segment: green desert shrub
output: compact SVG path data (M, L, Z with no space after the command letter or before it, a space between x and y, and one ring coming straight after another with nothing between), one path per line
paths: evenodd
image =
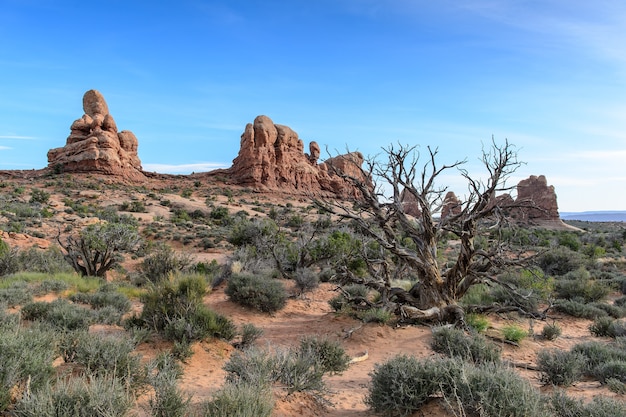
M238 383L227 383L213 395L212 399L207 402L202 406L201 415L207 417L271 417L274 406L274 400L272 392L267 388L243 382Z
M462 330L456 328L445 326L433 328L433 338L431 344L432 349L436 352L441 353L453 358L460 358L467 361L475 363L496 362L500 362L500 350L498 346L490 342L483 336L479 334L467 334Z
M251 307L260 311L267 312L274 312L283 308L286 305L287 295L283 285L281 282L270 277L247 274L234 274L229 278L225 293L229 296L231 300L245 306Z
M139 269L141 276L147 281L155 283L167 278L171 274L183 271L190 266L192 259L188 255L176 253L169 245L164 244L159 246L151 253L142 260Z
M585 374L592 376L595 374L597 368L602 364L614 361L626 361L626 350L617 345L594 341L575 344L570 351L579 353L584 356L586 361Z
M538 354L537 363L542 375L541 379L544 383L549 384L563 386L569 386L580 379L583 375L586 364L585 357L580 353L555 349L553 350L541 350Z
M256 340L263 334L263 330L250 323L247 323L242 326L240 333L241 335L241 340L237 346L238 348L243 349L247 348L253 345Z
M339 374L348 369L351 358L346 353L344 349L339 342L331 340L327 338L320 338L313 336L307 336L302 339L300 345L300 351L305 352L310 352L317 357L317 360L321 365L323 372L330 373L339 373Z
M562 391L556 391L550 398L550 409L554 417L612 417L626 415L626 405L623 401L616 399L599 396L594 397L592 401L586 404L582 399L575 399L568 396Z
M94 293L85 293L79 292L70 296L70 300L76 302L89 305L94 309L98 310L107 307L112 307L121 314L124 314L130 311L131 305L130 301L127 296L117 291L117 288L113 285L108 284L101 287Z
M450 379L460 378L462 366L458 361L448 359L440 360L420 360L412 356L398 355L382 364L376 364L374 369L370 374L371 380L365 402L375 412L391 416L406 416L415 412L433 396L439 393L450 384Z
M133 404L133 397L128 391L123 381L110 376L84 377L78 378L60 378L53 384L47 384L41 388L33 390L31 394L24 397L16 406L11 415L18 417L56 417L60 416L77 417L113 417L128 416Z
M541 254L537 259L538 265L546 275L555 276L560 276L577 269L583 265L584 261L583 256L579 253L565 247L558 247L549 250Z
M33 295L33 290L24 282L13 282L10 287L6 288L0 288L0 303L6 304L9 307L14 307L18 305L23 305L32 301Z
M569 315L575 317L589 319L593 320L608 315L606 311L587 303L576 300L565 300L561 299L556 301L554 307L555 310Z
M203 297L207 290L205 278L199 275L185 275L159 282L141 297L144 307L140 316L136 318L131 318L127 324L151 328L178 342L190 342L194 340L200 340L214 336L230 340L236 335L236 327L229 319L211 310L202 303Z
M590 279L580 278L574 280L564 279L557 280L555 286L555 293L557 298L570 300L581 299L588 303L605 299L610 291L610 287L603 282Z
M542 329L541 335L543 339L553 341L551 340L555 340L562 334L562 330L558 323L555 322L551 324L545 324Z
M444 394L453 408L457 410L458 415L479 415L485 417L545 417L549 415L543 398L540 392L531 385L529 381L519 376L513 369L492 363L488 363L480 366L466 366L464 371L459 378L450 380L451 385L444 388Z
M178 386L178 381L182 375L182 368L172 355L168 353L164 353L148 364L148 381L155 391L148 401L148 407L152 417L184 417L188 416L188 409L191 398L183 393Z
M121 381L127 386L135 390L145 384L145 369L141 364L139 356L134 353L135 343L133 339L125 335L109 335L82 333L75 340L74 352L72 356L72 362L78 365L89 375L102 377L107 376L113 376Z
M233 352L228 362L224 365L224 369L227 373L226 381L232 383L244 383L259 386L270 386L277 378L278 373L277 370L278 362L276 356L262 349L252 347L245 350Z
M32 302L24 305L21 311L22 317L26 320L36 320L50 325L58 329L71 331L74 330L86 330L93 321L93 312L88 309L69 302L63 299L58 299L50 303L44 302Z
M618 320L615 320L609 317L600 317L593 322L589 327L590 332L597 337L610 337L614 338L626 336L626 322Z
M311 268L297 268L294 274L294 279L296 286L300 292L307 292L319 287L320 280L318 274L314 272Z
M319 342L305 341L299 349L288 349L271 352L253 347L242 351L235 351L231 356L230 360L225 364L224 369L227 373L227 382L236 384L241 383L255 385L261 387L269 387L276 382L290 393L304 391L308 392L321 399L325 393L325 385L322 378L325 373L335 371L343 368L343 359L340 348Z
M36 390L46 385L48 381L54 374L53 361L56 355L55 346L56 339L53 333L38 326L32 326L28 329L7 327L12 323L6 320L6 326L0 332L0 412L5 411L16 396L21 396L26 389Z
M626 384L626 360L612 360L604 363L600 364L594 369L593 373L595 378L603 384L606 384L608 380L614 379Z
M298 350L286 350L277 353L277 380L290 394L296 392L308 392L320 398L324 396L325 386L323 379L325 369L317 352L307 349L300 349Z
M528 333L529 332L517 325L509 325L502 328L502 332L505 340L513 342L518 343L528 336Z

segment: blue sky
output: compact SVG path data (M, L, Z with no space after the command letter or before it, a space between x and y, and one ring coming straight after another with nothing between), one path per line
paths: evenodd
M562 0L441 0L436 2L417 0L182 0L172 1L112 0L105 2L54 0L0 0L0 169L45 168L47 149L64 146L71 123L82 115L82 94L91 88L102 92L119 129L132 130L139 139L139 155L145 170L180 173L199 172L232 165L244 127L260 113L294 129L306 143L315 140L332 154L350 149L374 156L391 143L438 147L441 164L467 158L469 169L481 176L477 161L483 145L506 139L517 146L520 159L525 162L512 179L513 184L530 175L545 175L556 188L560 211L626 210L626 3L621 0L598 1ZM441 180L461 195L464 190L455 174Z

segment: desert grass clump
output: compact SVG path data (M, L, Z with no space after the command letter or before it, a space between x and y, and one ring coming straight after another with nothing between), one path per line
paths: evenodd
M191 264L192 260L190 256L177 253L168 245L163 244L158 247L142 260L139 269L140 274L143 279L148 282L156 283L167 278L170 274L179 273L187 269Z
M543 326L541 334L541 337L546 340L552 341L557 339L562 334L562 330L558 323L554 322L551 324L547 324Z
M182 368L171 353L164 353L148 364L148 375L147 380L154 390L154 394L148 399L148 408L152 417L184 417L189 415L188 410L191 397L183 393L178 386L178 381L182 375Z
M70 296L70 300L76 302L89 305L94 309L98 310L107 307L111 307L122 315L130 311L131 305L130 301L127 296L117 291L116 286L109 284L101 286L95 293L83 293L79 292Z
M127 416L133 405L133 398L122 381L114 377L108 376L98 376L94 377L84 376L77 378L60 378L53 384L47 384L23 397L12 412L15 417L54 417L61 416L84 417L114 417Z
M77 333L72 346L65 351L64 357L71 358L71 362L81 367L87 375L98 376L113 376L121 381L128 387L137 390L145 384L146 372L140 361L140 357L134 353L135 341L130 337L124 334L118 335L106 335L85 333Z
M541 350L538 354L538 365L542 374L541 379L543 383L561 386L570 386L582 377L586 364L585 358L582 354L575 352L559 350Z
M63 299L59 299L49 303L45 302L32 302L24 305L21 311L22 318L26 320L37 321L48 324L58 329L67 331L82 330L86 330L93 321L93 312L86 308L71 303Z
M554 417L612 417L626 415L626 404L622 401L616 399L599 396L594 397L592 401L586 404L580 399L575 399L568 396L563 391L556 391L550 398L549 408Z
M297 289L302 293L311 291L319 287L320 281L318 274L310 268L297 268L294 274L294 279Z
M323 372L334 374L339 374L348 369L351 358L346 354L344 349L339 342L331 340L327 338L319 338L315 336L305 336L300 343L300 352L310 352L317 357L317 361L321 364Z
M477 366L466 365L460 377L448 380L448 385L443 388L444 396L448 404L457 411L457 415L479 415L485 417L548 417L548 411L541 393L530 384L530 382L520 377L513 369L492 363Z
M29 389L35 390L45 386L54 373L52 363L56 355L55 347L56 339L53 333L39 326L32 326L28 329L19 328L7 317L0 332L0 412L5 411L11 403L17 400Z
M433 328L433 339L431 343L432 349L436 352L441 353L453 358L459 358L473 363L500 362L500 350L497 345L490 342L483 336L479 334L467 334L463 331L456 328L445 326Z
M524 330L524 329L517 325L510 325L502 328L502 332L505 340L512 342L518 343L528 336L528 331Z
M483 315L478 314L474 313L466 314L465 320L468 326L475 331L479 333L486 331L489 326L489 320Z
M234 274L229 278L225 293L229 296L231 300L245 306L253 308L263 312L275 312L283 308L286 304L287 296L283 284L279 281L267 276L262 276L242 273L240 274Z
M464 366L462 361L450 359L420 360L412 356L398 355L382 364L376 364L374 369L370 374L371 380L365 402L374 412L383 413L389 416L406 416L415 412L433 396L450 387L450 380L460 378Z
M241 328L240 333L241 337L241 341L235 346L241 349L245 349L253 345L256 340L263 335L263 329L257 327L253 324L249 323L245 323Z
M600 317L604 317L608 315L606 311L587 303L576 300L563 300L561 299L556 302L554 306L555 310L569 315L575 317L594 320Z
M274 400L272 392L267 388L243 382L237 383L227 383L213 395L212 399L203 404L201 411L201 416L212 417L271 417L274 406Z
M626 336L626 322L613 319L609 317L600 317L593 322L589 327L590 332L597 337L609 337L613 338L622 337Z
M356 312L356 317L362 320L363 322L368 323L372 322L375 323L387 324L395 317L394 313L387 308L381 307L376 307L367 309L361 312Z
M184 275L179 277L171 277L151 287L149 291L140 297L145 306L140 316L129 319L125 325L132 327L148 327L162 334L169 339L179 342L189 343L195 340L202 340L212 336L230 340L236 335L236 327L229 319L211 310L202 303L203 297L207 291L205 278L200 275Z

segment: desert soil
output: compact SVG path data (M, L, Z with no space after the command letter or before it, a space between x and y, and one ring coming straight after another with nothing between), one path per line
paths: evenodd
M222 285L205 297L205 303L214 310L230 318L238 327L248 322L263 330L263 335L255 342L258 347L297 347L304 336L313 335L339 341L349 355L353 357L360 357L367 353L367 359L354 363L341 375L327 376L325 380L329 393L327 397L331 404L324 406L309 395L301 393L289 395L278 387L275 391L276 403L273 417L311 417L315 416L338 417L372 417L377 415L368 409L364 401L375 364L381 364L399 354L411 355L420 358L437 356L430 347L432 328L423 325L413 326L391 326L372 323L367 324L336 313L329 307L328 300L336 295L334 285L325 283L317 289L302 296L291 297L284 309L272 315L260 313L229 301ZM501 346L503 360L515 365L521 377L525 378L542 391L550 393L551 387L542 386L539 372L532 370L536 363L537 352L544 348L568 350L572 346L592 338L588 329L590 321L555 314L553 318L562 326L563 334L554 341L546 341L538 337L528 337L517 346L495 341ZM236 348L223 341L213 340L195 344L192 349L194 353L184 366L184 373L180 387L193 397L192 402L196 403L207 399L223 385L226 374L222 367ZM502 327L512 324L540 333L544 323L539 321L532 322L512 315L489 315L490 327L486 333L496 337ZM613 397L617 395L600 385L597 381L584 380L566 389L569 395L589 400L598 395ZM417 412L412 417L454 417L440 401L434 400ZM140 352L148 359L167 346L147 343L140 347Z

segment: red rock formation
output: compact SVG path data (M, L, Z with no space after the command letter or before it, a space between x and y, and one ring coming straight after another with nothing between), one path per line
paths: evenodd
M518 222L528 224L538 224L554 222L561 223L557 202L557 197L553 186L548 186L545 176L533 176L521 181L517 186L517 195L515 199L509 194L503 194L496 197L491 203L500 207L505 215ZM462 203L453 192L449 191L444 198L441 213L441 218L460 213L462 209ZM403 209L407 214L417 217L421 213L413 195L403 191L401 197Z
M257 188L312 193L329 192L345 196L355 196L356 191L337 175L335 170L365 179L361 166L363 162L363 156L358 152L332 158L322 164L318 164L320 149L316 142L311 142L309 146L310 154L304 154L304 144L296 132L286 126L275 124L269 117L260 115L252 123L247 125L241 138L239 155L233 160L232 167L226 171L235 183Z
M441 215L442 219L452 215L457 215L461 213L462 209L462 203L455 194L454 192L448 191L444 198Z
M557 198L554 186L548 186L546 177L543 175L538 176L532 175L527 179L520 181L517 186L517 196L515 200L517 207L513 210L512 215L518 219L524 221L560 221L560 216L558 210Z
M118 132L116 124L109 112L107 104L102 94L95 90L88 90L83 97L83 107L85 114L71 125L71 132L64 147L48 150L48 167L52 169L60 169L64 172L91 172L122 176L128 179L135 180L143 178L141 163L137 154L138 142L134 134L129 131Z

